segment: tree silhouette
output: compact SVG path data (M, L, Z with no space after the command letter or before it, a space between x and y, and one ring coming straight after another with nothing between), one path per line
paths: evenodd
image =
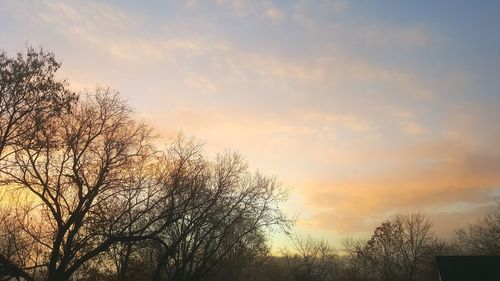
M428 218L420 213L411 213L407 214L396 214L393 219L385 221L377 227L369 240L365 243L349 240L344 243L349 256L351 269L350 274L359 280L423 280L436 277L433 271L433 257L442 250L444 246L436 238L432 233L432 226Z
M67 89L67 83L63 80L59 80L54 76L60 66L52 53L48 53L41 50L37 52L32 47L28 47L25 53L19 53L13 58L9 57L6 52L0 52L0 160L13 153L11 145L29 137L45 120L51 116L68 110L72 102L76 99L76 95Z
M458 229L457 234L458 238L466 253L472 254L491 255L500 255L500 201L498 201L496 208L494 211L484 216L475 223L470 225L466 228Z
M66 82L55 80L54 75L59 66L52 54L38 53L29 48L27 55L19 55L15 60L1 54L0 147L0 184L4 195L0 207L0 280L92 280L141 278L152 280L199 280L223 262L236 261L236 249L244 249L248 253L265 245L263 230L275 226L288 228L290 222L277 207L287 196L273 178L250 172L240 155L232 153L221 154L215 161L206 160L199 145L180 137L169 145L166 151L160 151L154 145L152 131L148 126L135 120L132 111L116 92L103 88L77 96L66 90ZM145 274L139 277L132 275L139 265L147 265L140 270ZM14 193L27 199L14 202L11 197Z
M296 281L322 281L333 280L337 278L339 273L339 265L338 256L335 251L335 249L324 240L316 240L310 237L300 237L294 234L291 238L293 249L285 251L284 254L291 274Z

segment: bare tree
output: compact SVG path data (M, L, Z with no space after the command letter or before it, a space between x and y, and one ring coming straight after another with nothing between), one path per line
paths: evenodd
M238 154L227 153L219 156L215 162L207 160L202 155L198 145L180 140L173 144L170 150L170 163L174 163L174 168L170 174L171 182L182 185L181 192L175 195L180 202L188 202L183 218L158 236L160 244L156 269L153 280L199 280L223 261L227 261L238 247L246 243L250 243L263 229L274 226L287 227L289 222L277 207L284 199L286 194L279 187L274 179L257 174L252 175L248 170L247 166Z
M500 255L500 201L498 201L496 208L494 211L486 215L475 223L470 225L466 228L461 229L456 232L459 240L466 253L471 254L494 255Z
M376 260L371 258L366 248L367 241L357 240L352 238L348 238L343 241L344 247L346 254L346 267L344 273L346 280L350 280L354 281L356 280L365 281L372 280L377 280L377 265Z
M26 221L31 222L23 224L23 229L35 242L44 247L47 259L40 264L44 266L49 280L67 280L86 263L106 251L115 243L142 240L153 236L163 227L175 220L173 212L163 212L168 203L163 194L159 169L155 163L155 151L151 143L150 129L132 119L130 109L115 94L106 89L98 89L95 94L89 95L75 106L71 113L54 116L16 146L14 157L9 157L1 170L6 179L4 183L15 186L35 196L37 201L35 206L26 212ZM24 268L22 273L27 280L32 280L29 268ZM42 230L35 232L33 227L40 227L31 221L42 222Z
M432 233L432 226L427 217L419 213L412 213L408 214L398 214L391 220L386 221L376 228L371 238L365 243L349 241L345 243L347 251L350 255L352 267L358 272L351 273L361 280L406 280L410 281L427 279L432 273L432 263L434 255L438 253L443 248L443 244L438 241ZM352 265L357 263L362 265L360 266Z
M8 164L5 160L15 158L16 149L20 149L18 145L39 129L43 123L53 116L67 112L72 104L77 99L76 95L66 89L66 82L55 78L55 74L60 65L55 59L53 54L41 50L37 52L29 46L25 53L18 53L16 57L8 57L6 52L0 52L0 167L3 171ZM13 195L7 200L2 200L2 225L1 234L4 239L0 253L0 275L7 278L18 276L26 279L28 277L21 267L28 267L36 271L36 262L40 253L39 245L30 242L21 230L20 220L26 223L26 216L17 212L20 209L6 208L6 204L13 200ZM8 179L0 174L2 193L8 190ZM22 208L29 208L29 206L16 206ZM31 255L36 254L37 259ZM12 194L11 187L8 191Z
M201 280L209 281L214 280L221 281L228 280L241 281L262 281L264 276L262 270L267 264L269 260L270 251L267 238L263 232L259 230L251 233L234 245L234 237L229 237L227 238L222 248L225 249L229 249L225 255L219 263L215 265L214 269ZM237 232L233 232L233 235L237 235Z
M20 221L24 219L22 213L17 212L30 206L30 202L19 202L28 199L14 190L4 188L0 193L0 255L0 280L9 280L12 278L18 278L23 276L22 268L29 267L36 264L40 252L36 244L29 239L22 230Z
M76 95L66 89L66 81L55 79L55 74L60 66L52 53L48 53L41 50L37 52L33 48L28 47L25 54L19 52L15 58L8 57L6 52L0 52L0 160L13 153L11 145L17 141L26 137L26 134L35 131L39 125L52 115L57 114L68 109L72 101L76 100Z
M264 231L274 228L289 228L290 222L277 206L286 198L286 193L273 178L249 172L246 164L237 153L222 154L214 161L207 160L201 152L200 146L181 137L167 148L166 152L158 151L154 145L151 129L143 123L135 121L131 110L115 91L100 88L78 98L66 89L66 83L53 78L59 66L52 54L36 52L29 48L27 54L10 60L3 52L0 56L0 90L0 187L14 191L31 200L18 204L4 205L12 199L0 199L0 280L48 280L55 281L78 280L147 280L201 280L209 272L217 272L217 265L232 265L231 278L238 278L250 259L267 251ZM142 276L134 275L142 265Z
M338 276L338 257L333 247L323 240L316 240L308 236L305 238L294 235L291 238L293 249L284 252L291 273L295 280L300 281L320 281L335 280Z

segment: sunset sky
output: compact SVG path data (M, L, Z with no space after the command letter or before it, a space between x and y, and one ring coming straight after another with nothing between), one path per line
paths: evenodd
M12 55L30 45L52 51L63 64L59 74L76 89L92 89L99 85L118 89L142 119L152 125L164 140L181 132L204 141L207 153L211 155L229 149L238 151L245 156L252 168L277 177L283 186L291 189L286 211L297 218L297 232L329 239L338 244L346 236L367 237L381 221L398 211L417 210L425 212L433 221L436 233L445 237L486 212L500 196L500 1L410 1L262 0L50 1L0 0L0 48Z

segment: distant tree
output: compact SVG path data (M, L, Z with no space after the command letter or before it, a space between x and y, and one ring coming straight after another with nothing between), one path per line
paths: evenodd
M428 219L422 213L414 213L410 214L397 214L392 221L386 221L376 229L372 237L367 243L366 249L377 263L379 268L379 272L384 280L406 280L411 281L416 280L426 271L429 264L431 264L438 245L437 239L433 235L431 231L431 224Z
M432 233L432 226L428 219L423 215L419 213L413 213L409 214L398 214L391 220L386 221L376 228L372 236L366 243L356 242L349 240L345 242L346 248L350 258L351 274L360 280L405 280L409 281L422 280L426 280L433 277L433 259L436 254L442 251L443 246Z
M310 237L299 237L296 235L292 235L291 238L293 250L286 250L284 254L291 273L295 280L300 281L320 281L335 280L338 278L339 266L338 257L333 247L327 242L323 240L316 240Z
M481 218L474 224L469 225L467 228L462 228L456 232L458 239L466 254L487 255L500 255L500 201L498 201L495 210Z
M352 281L368 281L368 280L372 281L377 280L377 265L376 260L371 258L368 251L365 249L366 245L366 241L359 240L355 240L351 238L348 238L343 241L344 247L346 254L345 260L344 279Z
M238 239L237 232L233 232L232 237L227 237L222 247L224 250L222 258L218 263L214 265L213 269L204 276L201 280L206 281L262 281L263 276L261 271L268 261L269 250L267 238L261 230L256 230L251 232L242 239Z

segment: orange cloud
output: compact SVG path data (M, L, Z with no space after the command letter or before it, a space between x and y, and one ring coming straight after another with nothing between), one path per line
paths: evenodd
M398 155L400 167L390 169L370 176L364 175L358 179L354 178L324 183L315 183L305 184L301 191L307 199L307 207L316 210L313 214L303 220L299 225L304 228L328 229L338 233L346 233L362 230L369 231L383 219L395 212L402 210L419 210L425 212L438 221L438 229L440 233L450 233L451 228L456 228L473 214L479 213L477 208L483 211L485 206L492 203L500 193L500 154L489 151L474 151L460 145L444 142L438 142L425 145L418 145L394 152ZM447 212L446 207L457 203L462 202L476 207L469 209L465 208L456 208L452 211Z

